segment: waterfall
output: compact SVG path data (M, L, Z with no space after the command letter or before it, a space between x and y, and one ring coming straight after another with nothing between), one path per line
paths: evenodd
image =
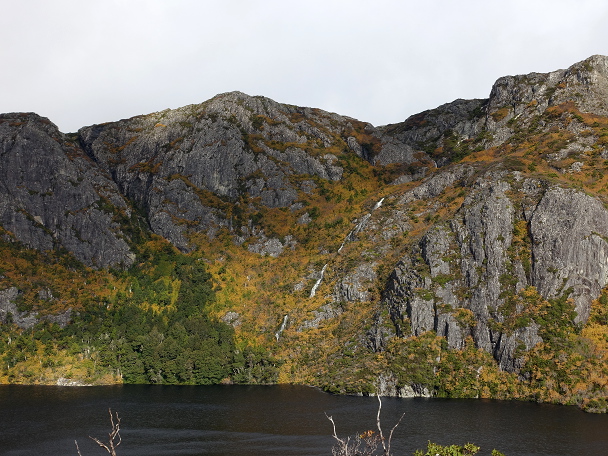
M322 269L321 272L319 279L316 282L312 288L310 294L310 298L314 297L317 289L321 283L322 282L325 271L328 265L329 264L325 264Z
M354 229L350 231L344 239L339 249L338 248L338 253L340 253L346 243L352 241L358 233L362 231L371 217L373 212L377 209L381 207L385 198L383 197L376 203L370 212L364 215L354 228Z
M349 241L352 234L353 234L354 230L352 231L350 231L344 239L342 243L337 252L340 253L343 248L348 241Z
M362 218L352 231L348 234L347 239L349 241L353 240L355 235L362 231L371 217L371 213L365 214Z
M383 202L385 198L384 197L380 199L375 205L372 210L372 212L377 209L381 207Z
M279 339L282 332L284 331L288 321L288 315L285 315L283 319L282 323L279 329L275 334L275 337L277 341L277 343Z
M347 242L354 240L356 235L364 229L372 215L375 210L381 207L385 198L383 197L377 202L369 213L364 215L354 228L347 234L337 252L340 253L343 248ZM320 276L312 288L309 297L311 298L315 296L317 289L320 285L323 279L325 271L328 265L329 264L325 264L321 271Z

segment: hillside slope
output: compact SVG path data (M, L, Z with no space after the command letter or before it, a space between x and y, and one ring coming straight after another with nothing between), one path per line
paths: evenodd
M595 412L606 410L607 354L608 212L606 208L608 141L608 57L594 56L563 71L500 78L486 100L458 100L383 128L316 109L292 106L236 92L219 95L205 103L83 128L76 134L62 135L49 121L34 114L5 114L0 117L2 259L0 285L0 320L4 322L5 381L54 382L71 369L79 381L127 381L173 383L238 382L290 382L314 384L335 392L514 398L577 404ZM212 355L223 368L200 367L193 359L206 356L191 344L231 338L231 342ZM30 362L15 355L14 337L29 347ZM136 334L121 326L128 313L142 329ZM41 372L31 361L55 365ZM93 371L77 368L93 360Z

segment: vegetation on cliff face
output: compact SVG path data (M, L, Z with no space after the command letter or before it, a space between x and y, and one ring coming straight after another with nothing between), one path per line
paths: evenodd
M522 399L577 405L591 411L607 411L608 401L608 177L608 58L596 56L557 73L500 78L487 100L457 101L382 128L319 110L278 104L266 98L226 93L202 104L82 129L77 135L63 135L48 121L32 114L0 116L0 192L0 381L22 383L163 383L180 384L293 382L316 385L333 392Z

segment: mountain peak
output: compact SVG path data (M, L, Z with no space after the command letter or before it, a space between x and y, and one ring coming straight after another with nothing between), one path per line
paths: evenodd
M564 103L570 101L576 103L581 111L604 115L608 115L608 57L601 55L594 55L565 69L555 71L548 73L533 73L499 78L493 86L489 99L489 109L490 113L502 108L510 108L514 110L515 115L521 114L526 108L532 104L537 112L542 112L548 107Z

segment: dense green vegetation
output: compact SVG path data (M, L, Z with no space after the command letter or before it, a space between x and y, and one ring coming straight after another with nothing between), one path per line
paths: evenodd
M233 327L208 315L208 308L215 298L211 277L200 259L178 253L166 243L160 251L147 250L142 253L138 265L126 271L114 271L113 282L124 289L109 297L86 305L83 310L73 315L73 322L62 329L56 323L40 322L32 329L21 331L11 325L1 325L0 351L2 358L0 374L9 381L18 380L35 383L48 381L44 369L58 367L67 363L70 357L77 357L80 368L65 375L87 382L122 381L126 383L189 384L216 384L221 382L276 383L278 363L262 348L236 342ZM28 358L39 362L27 363Z
M480 447L470 443L463 445L455 445L443 446L429 441L426 452L419 450L414 453L414 456L471 456L476 455L480 452ZM491 456L504 456L502 453L495 449L491 451Z

